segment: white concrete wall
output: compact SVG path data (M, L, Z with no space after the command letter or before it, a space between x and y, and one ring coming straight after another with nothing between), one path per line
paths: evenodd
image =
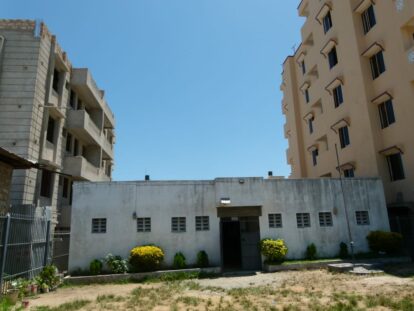
M333 179L295 180L265 180L261 178L227 178L210 181L152 181L100 183L75 183L72 216L69 269L88 268L90 261L96 258L101 258L110 253L128 257L130 249L138 245L153 243L163 248L166 255L166 263L171 265L174 254L179 251L185 254L188 264L194 263L196 254L200 250L206 250L213 265L220 265L220 220L217 216L217 208L221 198L227 197L231 198L231 206L262 206L262 215L260 219L260 229L261 237L284 238L289 248L289 258L301 258L308 244L315 243L321 256L334 256L338 253L340 241L348 242L343 200L340 181ZM366 235L372 230L389 230L388 219L381 181L377 179L348 179L343 181L346 200L349 211L350 221L355 243L356 251L367 251ZM151 217L152 229L150 233L136 233L136 221L132 216L135 211L138 217ZM107 218L107 234L91 234L91 218ZM171 233L171 217L187 217L187 231L183 233ZM210 231L195 232L195 216L210 215ZM311 227L303 229L296 228L296 212L309 212L311 216ZM282 213L284 227L277 229L269 229L268 213ZM370 226L356 226L355 210L369 210ZM333 215L333 227L321 228L319 224L318 212L330 211Z

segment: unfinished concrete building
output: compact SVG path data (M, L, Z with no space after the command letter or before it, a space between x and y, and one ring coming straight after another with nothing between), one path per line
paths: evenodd
M114 131L115 123L114 116L105 99L104 92L98 88L88 69L73 68L66 54L57 43L56 37L49 32L44 23L28 20L0 20L0 146L28 160L38 163L41 168L15 172L12 179L11 203L15 205L50 206L53 212L56 230L70 230L70 214L71 210L72 184L74 180L110 181L114 158Z

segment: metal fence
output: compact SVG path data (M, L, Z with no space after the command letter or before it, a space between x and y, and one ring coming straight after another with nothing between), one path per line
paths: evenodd
M60 272L68 271L69 248L70 236L70 231L55 231L53 235L53 256L52 263L57 267Z
M51 240L50 235L51 224L50 217L38 215L34 212L30 213L19 213L14 212L0 216L0 294L5 293L14 279L21 278L30 279L34 277L41 271L44 266L50 262L51 248Z

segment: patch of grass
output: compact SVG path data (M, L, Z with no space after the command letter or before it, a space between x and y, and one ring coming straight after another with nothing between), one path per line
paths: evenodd
M380 306L392 309L393 310L410 311L414 310L414 295L410 295L405 297L401 299L393 299L389 297L382 295L374 295L370 296L365 297L365 303L367 307L372 308Z
M53 307L43 306L38 307L34 310L41 311L75 311L80 309L89 304L92 301L86 300L77 300L67 303L65 303L57 307Z
M197 297L189 296L181 296L183 297L179 297L174 301L177 303L182 303L186 305L197 306L202 302L203 302L203 300Z
M108 295L100 295L96 298L96 302L100 303L111 302L119 302L125 300L125 298L121 296L116 296L112 294Z
M231 296L235 298L245 296L251 295L254 296L264 296L273 295L277 292L269 286L259 286L257 287L237 288L228 290L227 293Z
M301 264L321 263L333 261L341 261L341 259L339 258L322 258L324 259L306 260L289 260L282 263L282 265L285 265Z

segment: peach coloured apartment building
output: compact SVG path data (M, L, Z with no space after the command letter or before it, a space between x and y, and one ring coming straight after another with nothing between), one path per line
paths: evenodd
M284 94L282 109L286 119L284 131L289 143L286 159L291 166L291 178L340 177L380 177L383 181L388 207L412 208L414 200L414 1L402 0L302 0L298 7L298 14L306 19L301 30L302 40L294 55L287 57L283 67L283 80L281 88Z

